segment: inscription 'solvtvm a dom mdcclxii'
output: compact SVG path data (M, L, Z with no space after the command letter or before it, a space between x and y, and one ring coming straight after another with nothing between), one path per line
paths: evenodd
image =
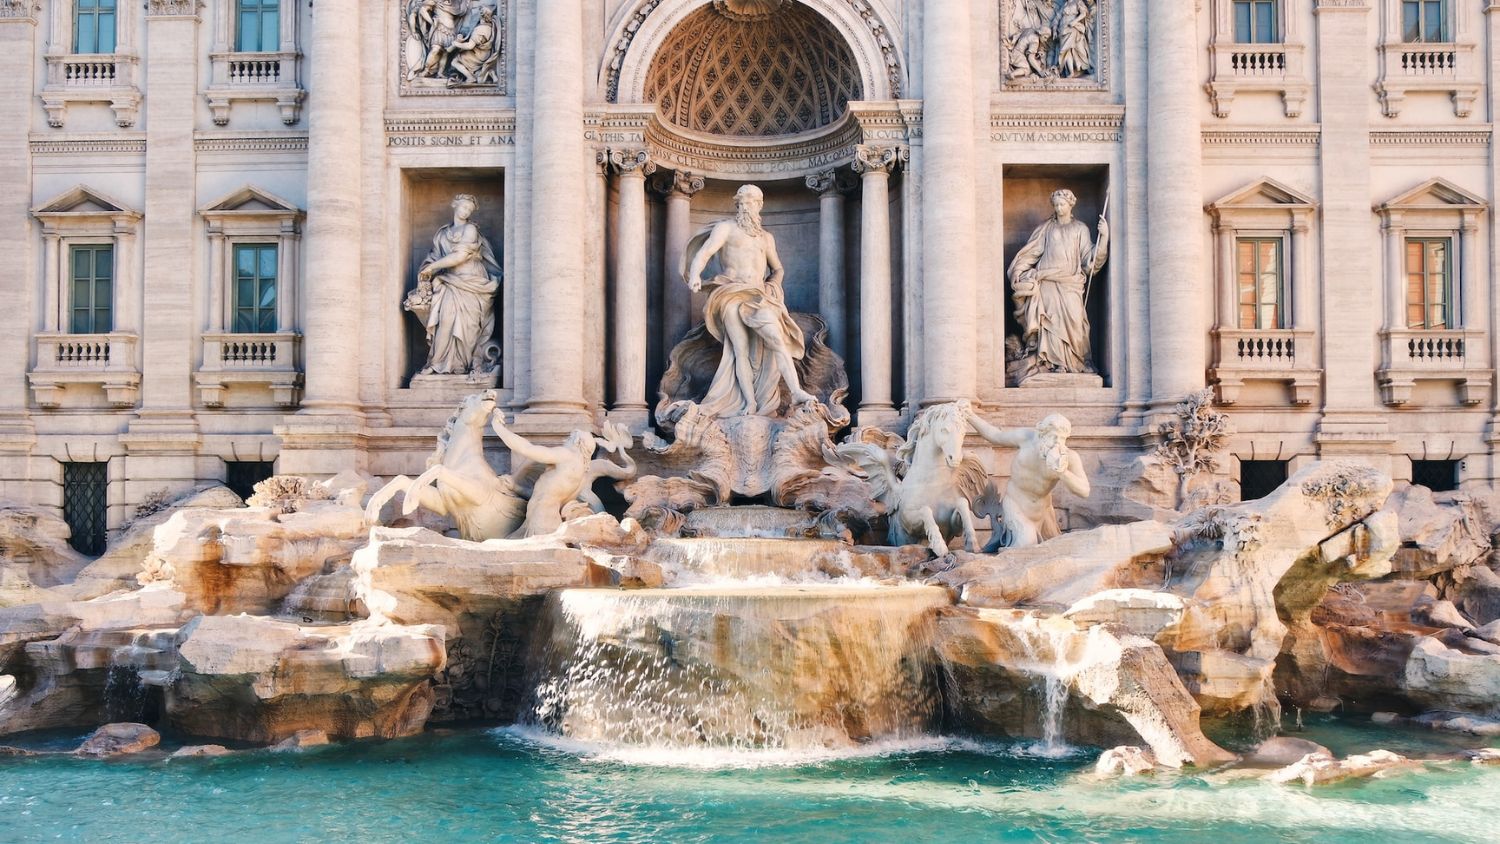
M0 0L0 475L0 496L119 530L148 498L219 480L241 489L273 473L421 477L438 430L468 395L482 395L497 466L523 452L540 461L575 431L602 433L614 467L649 477L692 432L770 412L788 431L852 425L904 434L923 410L955 401L976 423L970 449L990 475L1011 478L1016 442L1067 442L1074 464L1023 466L1056 488L1059 521L1089 524L1122 505L1134 463L1180 400L1206 387L1232 424L1220 478L1249 498L1319 457L1361 457L1397 478L1481 488L1500 476L1495 131L1500 13L1482 0L299 0ZM1043 538L1056 530L1013 495L1006 531ZM504 525L475 532L524 532L525 502L514 502ZM94 484L90 514L68 503L68 484ZM589 505L587 489L547 497L547 509ZM778 489L743 466L734 493Z

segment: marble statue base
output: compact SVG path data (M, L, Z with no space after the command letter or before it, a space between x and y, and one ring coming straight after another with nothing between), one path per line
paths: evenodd
M430 397L433 402L448 405L458 405L470 394L497 387L499 379L499 370L488 373L460 374L419 374L412 377L409 384L409 389L425 397Z
M1080 389L1096 389L1103 388L1104 384L1102 377L1093 373L1038 372L1022 379L1017 386L1023 388L1051 388Z

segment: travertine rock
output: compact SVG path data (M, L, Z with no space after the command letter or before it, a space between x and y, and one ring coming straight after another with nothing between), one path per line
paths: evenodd
M1467 568L1456 569L1449 573L1443 596L1454 603L1463 613L1477 624L1483 625L1500 619L1500 574L1483 565L1475 565Z
M276 742L301 730L320 729L337 738L400 737L421 731L434 702L430 679L444 668L443 630L429 626L376 625L367 622L341 627L306 627L265 618L240 615L198 617L179 632L180 672L165 694L168 723L191 734L265 743Z
M171 759L184 758L216 757L230 755L234 752L220 744L206 744L185 746L173 752L170 757Z
M1455 628L1465 630L1473 630L1475 626L1459 612L1452 602L1445 600L1436 600L1419 604L1412 613L1412 620L1416 623L1436 628Z
M1152 772L1156 768L1155 758L1149 750L1133 746L1120 746L1104 751L1096 762L1095 773L1101 776L1135 776Z
M1058 616L1042 617L1016 610L956 608L939 613L936 648L956 693L951 699L959 724L982 733L1040 736L1045 732L1045 689L1049 677L1067 688L1069 701L1052 716L1061 719L1061 734L1069 740L1106 746L1123 742L1145 742L1160 766L1211 765L1234 757L1204 737L1199 726L1199 706L1187 692L1159 647L1145 638L1115 634L1104 626L1084 627Z
M0 607L30 602L30 589L51 587L68 582L89 563L89 558L76 551L67 543L72 531L61 518L41 508L6 502L0 504Z
M207 614L272 613L300 581L339 565L366 541L366 529L359 506L331 500L300 501L295 510L282 512L256 507L233 510L181 510L156 529L153 547L140 581L168 580L183 592L191 609Z
M1298 762L1311 754L1331 754L1327 748L1308 740L1287 736L1276 736L1262 742L1241 761L1245 766L1269 768L1283 768Z
M963 603L974 606L991 607L1025 606L1064 609L1091 595L1109 589L1137 587L1158 588L1162 581L1160 561L1173 547L1173 527L1152 520L1122 525L1108 525L1088 531L1069 533L1037 546L1003 549L995 555L954 554L957 564L932 579L959 591Z
M1490 541L1481 509L1469 496L1458 493L1444 493L1437 497L1427 487L1411 485L1391 496L1389 506L1398 513L1400 534L1403 541L1392 562L1393 571L1414 579L1427 577L1484 560L1490 551Z
M161 738L158 732L146 725L137 723L112 723L101 727L89 736L75 752L79 755L99 758L126 755L141 752L159 744Z
M1463 650L1448 646L1434 637L1425 637L1415 643L1400 680L1408 696L1425 708L1458 710L1485 715L1500 715L1500 655L1467 653Z
M1326 784L1352 778L1365 778L1380 775L1388 771L1421 767L1418 763L1386 750L1375 750L1367 754L1353 755L1340 761L1327 751L1311 753L1295 763L1266 776L1267 780L1277 783L1288 783L1300 781L1306 786Z
M224 486L214 486L197 490L169 502L163 508L132 520L111 543L103 555L80 571L71 583L59 588L60 592L75 600L85 600L119 590L138 588L137 578L154 548L156 530L179 512L185 510L229 510L242 508L243 504L237 495Z
M313 747L324 746L330 744L330 738L325 731L317 729L302 729L270 747L273 752L294 752Z

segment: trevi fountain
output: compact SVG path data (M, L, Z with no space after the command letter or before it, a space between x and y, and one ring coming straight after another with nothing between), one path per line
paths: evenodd
M287 415L279 472L258 480L245 498L201 477L135 501L102 548L82 554L69 519L20 495L0 507L0 840L1020 841L1492 841L1500 774L1500 497L1479 486L1437 493L1354 447L1321 451L1254 496L1225 484L1223 469L1242 423L1229 374L1205 387L1167 341L1151 350L1151 401L1135 403L1141 435L1103 434L1096 400L1125 383L1128 315L1157 317L1157 298L1125 304L1123 263L1150 260L1152 277L1180 270L1179 256L1128 222L1182 186L1154 170L1145 193L1114 199L1104 169L1034 166L1010 205L1030 204L1004 250L946 237L950 212L974 215L976 189L930 171L918 210L895 205L924 251L893 257L888 180L915 155L963 154L949 109L972 110L972 80L926 96L928 114L902 142L851 147L852 170L806 175L806 186L830 196L863 180L853 263L888 286L849 311L812 278L845 253L787 223L787 189L773 177L716 178L713 212L672 216L657 267L668 286L647 296L645 181L671 147L664 134L599 152L599 178L612 177L606 227L570 224L547 176L576 167L543 105L532 118L531 221L495 222L499 197L451 168L432 176L398 289L378 288L410 358L389 412L414 433L380 439L373 428L340 428L337 377L360 378L308 318L306 404L318 413ZM542 3L413 0L392 17L392 91L451 103L509 79L519 14L538 40L530 88L554 94L572 84L540 64L578 30ZM996 83L1037 99L1103 84L1120 35L1098 17L1164 3L1003 2ZM568 400L567 362L581 353L568 272L596 242L611 264L610 409ZM872 3L716 0L660 4L706 33L775 21L878 20ZM970 13L928 1L918 23L929 74L957 73L950 30ZM981 316L998 324L985 375L967 358L978 318L949 295L978 276L1004 296ZM256 192L256 209L203 211L224 232L265 216L275 238L295 232L301 212L265 210L275 197ZM931 273L919 321L890 298L890 273L909 259ZM311 211L306 279L360 254L330 246ZM199 374L200 394L233 409L248 380ZM238 285L264 280L232 234L220 234ZM623 19L635 40L663 39L650 2ZM154 38L189 12L152 1L145 20ZM515 385L515 333L528 339L530 400ZM679 165L664 189L690 197L704 182ZM312 50L338 50L338 30L315 17ZM633 85L641 60L623 52L610 84ZM536 281L524 309L509 290L511 273ZM891 339L922 352L892 373ZM521 270L512 252L524 237L541 237ZM308 181L349 175L335 155ZM662 115L685 89L652 88ZM219 301L235 321L271 312ZM301 99L271 98L289 126ZM327 308L348 289L310 291ZM820 96L852 108L856 89ZM996 410L1027 394L1021 417ZM46 394L64 405L80 381Z

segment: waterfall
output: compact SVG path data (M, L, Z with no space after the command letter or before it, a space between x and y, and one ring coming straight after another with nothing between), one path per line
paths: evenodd
M932 611L950 602L944 589L922 586L863 587L827 584L766 588L732 587L626 591L571 589L552 594L547 603L532 706L526 720L557 735L603 745L734 750L833 748L926 735L936 723L938 694L931 653Z

